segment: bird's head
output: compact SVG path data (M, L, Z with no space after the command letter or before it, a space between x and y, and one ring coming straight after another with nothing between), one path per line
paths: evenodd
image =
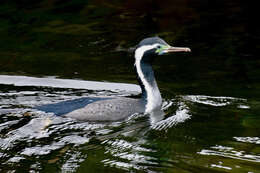
M184 47L173 47L168 44L162 39L158 37L151 37L149 38L143 39L137 46L135 50L135 56L136 60L141 60L144 62L152 62L152 61L155 56L162 55L169 53L180 52L191 52L190 48Z

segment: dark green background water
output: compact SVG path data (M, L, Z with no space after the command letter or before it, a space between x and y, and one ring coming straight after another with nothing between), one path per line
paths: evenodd
M233 168L234 172L260 171L259 159L260 155L258 139L254 143L238 144L232 140L234 136L247 137L259 137L260 109L259 97L260 93L260 71L259 42L258 11L257 7L253 2L238 0L220 0L216 1L198 0L166 0L162 1L152 0L111 1L95 0L41 0L37 1L29 0L1 0L0 5L0 74L35 76L57 76L63 78L78 78L88 80L136 83L133 67L134 60L129 50L145 37L159 36L174 46L191 47L192 54L178 54L159 57L154 63L157 80L163 96L166 100L180 99L179 95L196 95L221 96L241 98L246 100L235 101L231 99L232 104L228 107L213 107L196 103L187 103L192 116L191 120L181 125L171 128L166 132L149 132L143 146L157 150L159 152L151 155L159 160L159 165L141 169L144 173L148 170L167 172L228 172L233 170L209 167L210 162L215 164L220 161ZM107 170L111 171L130 171L112 166L104 166L100 160L105 159L103 146L97 142L93 150L85 149L92 146L87 145L78 150L88 154L87 159L79 168L78 172L85 172L92 168L94 172ZM244 161L236 155L234 160L224 156L216 157L201 156L196 153L216 145L232 146L238 151L243 151L256 157L255 161ZM2 92L35 90L48 93L57 92L50 89L45 90L30 88L23 88L1 85ZM46 171L50 169L54 172L60 170L60 166L50 166L53 162L41 163L38 170ZM137 131L133 141L143 139L143 134ZM25 163L24 167L22 163L18 168L24 168L24 172L32 169ZM249 109L238 109L239 104L244 104L250 107ZM64 158L61 154L51 153L56 156ZM13 107L20 107L19 101ZM1 123L10 121L3 118ZM10 170L11 166L5 168L1 170ZM223 100L219 101L226 103L231 100ZM141 170L130 167L134 171ZM7 154L3 148L1 152ZM176 107L169 111L174 112ZM3 162L7 160L3 156ZM30 163L35 161L28 159ZM6 134L5 130L2 135Z

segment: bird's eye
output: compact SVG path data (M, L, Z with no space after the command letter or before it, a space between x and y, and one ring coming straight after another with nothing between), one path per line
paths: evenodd
M161 45L157 45L157 49L160 49L162 46Z

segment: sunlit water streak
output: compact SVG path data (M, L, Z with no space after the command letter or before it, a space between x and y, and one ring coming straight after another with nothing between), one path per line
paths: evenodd
M211 167L214 168L220 168L228 170L232 170L232 168L230 167L224 166L220 164L211 164Z
M63 88L59 89L42 87L36 86L29 89L18 86L6 92L0 92L0 159L6 170L10 170L19 169L27 160L26 170L39 171L43 170L45 166L55 164L58 170L62 172L75 172L89 159L88 150L102 149L102 154L99 158L100 162L106 167L113 167L127 171L134 170L153 171L158 168L174 168L179 161L174 161L170 158L163 160L157 156L161 149L152 146L151 139L146 137L148 134L159 133L167 137L169 132L174 128L178 129L183 124L192 123L194 113L191 108L192 104L197 104L203 107L220 107L235 106L240 109L250 109L246 99L230 97L224 97L193 95L177 96L171 99L164 100L163 105L163 109L166 113L165 118L152 124L149 119L149 115L139 114L135 114L125 121L112 123L98 123L80 122L68 118L64 118L56 116L51 113L45 113L31 108L35 106L80 98L90 96L131 96L134 92L122 90L105 90L73 89ZM258 163L260 159L258 154L236 149L233 147L226 147L218 145L206 149L203 149L196 154L205 156L220 156L225 158L238 159ZM233 137L234 141L252 144L259 144L259 137L249 137ZM230 170L234 169L228 165L217 163L211 163L209 167L213 169L221 169ZM93 144L93 140L100 141ZM194 136L189 137L196 141ZM184 154L183 157L189 159Z
M232 104L236 102L246 102L246 99L240 98L229 97L221 96L214 96L196 95L185 95L187 96L182 96L183 99L193 102L207 105L219 107L226 106ZM250 107L246 105L238 105L239 108L244 109L249 109Z
M115 139L117 140L108 140L103 142L106 146L106 152L104 153L108 153L112 155L113 157L122 159L124 162L116 160L108 159L104 159L102 162L106 165L119 167L125 169L133 168L138 170L142 170L147 169L147 165L146 167L145 164L154 165L156 165L156 158L149 156L147 156L143 153L148 152L156 152L150 149L139 146L145 141L133 143L131 143L121 139L121 140Z
M107 82L86 81L82 80L64 79L59 79L54 76L51 76L42 78L23 76L16 76L4 75L0 75L0 84L5 84L17 86L42 86L46 87L65 88L83 89L96 90L108 90L113 91L122 90L129 91L140 92L140 90L139 86L132 84L115 83Z
M250 143L259 144L260 144L260 137L234 137L234 139L240 142Z
M221 146L222 145L217 145L209 148L212 148L210 149L204 149L199 152L198 153L198 154L205 155L212 155L226 157L234 159L238 159L248 161L256 162L260 162L260 155L255 155L246 153L245 151L238 151L231 147Z

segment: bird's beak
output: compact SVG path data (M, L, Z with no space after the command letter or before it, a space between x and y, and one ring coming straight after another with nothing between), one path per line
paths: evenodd
M178 52L191 52L191 49L186 47L170 47L166 49L165 52L165 53Z

